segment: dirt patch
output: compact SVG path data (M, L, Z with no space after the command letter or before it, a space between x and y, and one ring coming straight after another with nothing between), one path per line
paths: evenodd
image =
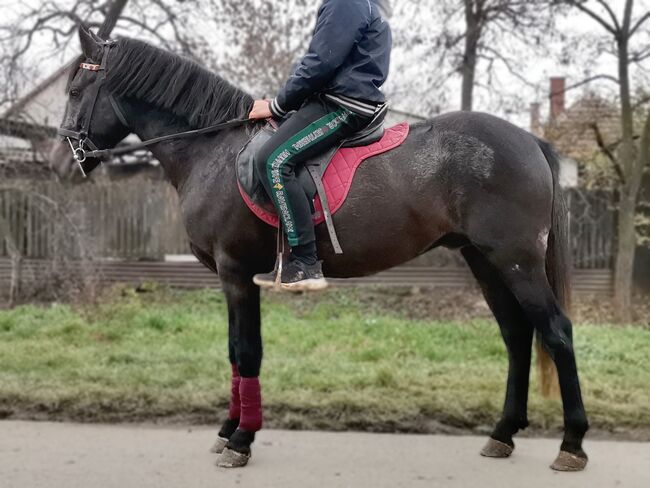
M331 302L343 305L352 302L357 303L360 309L373 313L388 314L411 320L465 321L475 319L494 318L479 289L475 287L461 288L370 286L343 289L334 288L317 295L292 295L269 293L265 295L265 300L289 304L297 310L309 311L319 304ZM572 310L570 314L574 323L611 324L616 322L612 297L605 295L576 294L573 298ZM632 325L650 327L650 302L647 295L639 295L633 296Z
M266 405L264 412L264 427L270 429L368 432L461 435L488 435L498 418L479 412L462 421L444 415L438 418L423 414L407 415L346 408L297 408L287 405ZM0 420L56 421L111 424L124 423L148 423L160 425L209 425L220 426L224 419L225 405L214 409L191 409L180 412L159 410L154 407L148 411L130 410L106 404L86 406L82 409L74 408L64 408L60 405L18 404L8 405L0 402ZM645 442L650 441L650 428L618 427L614 429L605 428L595 425L590 430L587 437L593 439L626 440ZM561 437L562 430L560 425L547 428L533 424L517 435L524 437Z

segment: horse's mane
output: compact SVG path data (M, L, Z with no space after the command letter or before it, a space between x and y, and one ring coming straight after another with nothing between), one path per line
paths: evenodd
M254 100L247 94L220 77L204 68L194 61L134 39L121 38L110 52L108 61L107 84L109 90L119 96L130 97L149 103L183 118L194 128L199 128L246 116Z

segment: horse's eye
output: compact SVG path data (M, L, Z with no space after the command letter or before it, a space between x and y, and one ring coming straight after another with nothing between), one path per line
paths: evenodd
M76 98L78 97L80 93L79 89L75 88L72 88L69 93L70 97L72 98Z

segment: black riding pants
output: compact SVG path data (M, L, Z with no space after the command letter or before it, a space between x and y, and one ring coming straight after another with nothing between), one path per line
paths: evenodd
M357 114L317 96L306 101L298 111L282 124L274 135L260 150L256 158L257 168L260 174L265 174L267 178L261 178L266 190L271 197L282 222L290 246L306 245L315 241L310 202L296 176L296 169L311 158L329 149L363 128L369 123L370 119Z

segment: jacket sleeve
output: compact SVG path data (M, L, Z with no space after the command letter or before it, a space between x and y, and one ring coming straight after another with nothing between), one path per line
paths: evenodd
M353 47L361 38L371 18L370 3L366 0L325 0L319 11L315 30L307 53L299 63L290 77L271 104L271 110L275 116L284 116L289 111L298 109L304 100L324 87L334 76L337 70L345 61Z

